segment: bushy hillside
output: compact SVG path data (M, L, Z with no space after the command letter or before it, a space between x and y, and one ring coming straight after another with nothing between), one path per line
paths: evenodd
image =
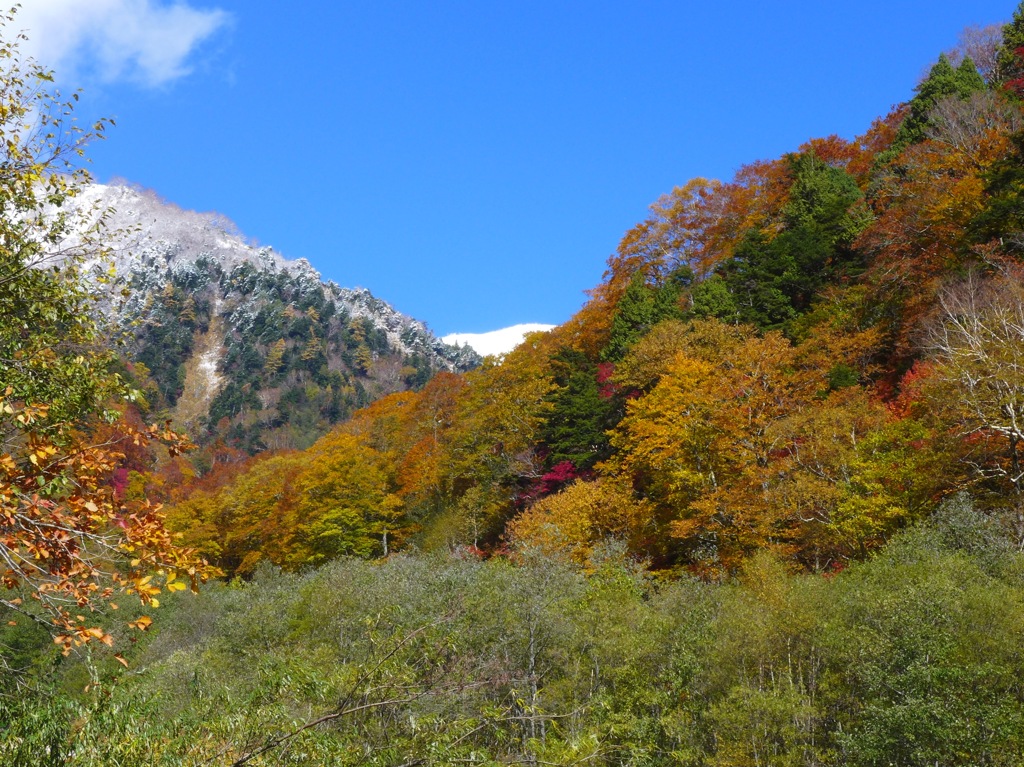
M707 767L781 765L850 767L1019 764L1024 750L1024 669L1019 642L1024 609L1023 558L963 499L954 499L928 525L900 536L879 557L831 577L788 574L782 563L763 553L747 563L736 583L708 584L693 579L655 580L626 560L616 546L602 548L588 573L557 558L528 553L516 560L396 556L381 564L346 558L301 574L282 574L264 566L250 582L210 586L198 597L181 593L164 602L148 634L125 649L128 671L104 648L66 662L34 696L0 694L0 763L14 765L226 765L579 764ZM14 648L32 646L32 628L0 628L0 641Z

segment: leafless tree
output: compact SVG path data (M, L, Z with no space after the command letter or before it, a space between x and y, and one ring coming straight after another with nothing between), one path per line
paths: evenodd
M1002 33L1003 25L998 23L983 27L976 25L967 26L960 34L957 45L946 53L953 65L957 67L967 56L972 59L986 82L991 82L1000 79L998 59L998 51L1002 41Z
M1018 108L1008 103L1001 95L987 91L973 93L967 100L952 96L940 100L930 112L930 124L926 130L929 138L967 156L974 164L980 164L985 147L995 135L1008 135L1024 128L1024 118Z
M957 414L964 436L995 437L1002 443L1001 454L981 460L975 465L982 475L1007 480L1015 495L1024 494L1024 327L1024 281L1021 274L1006 273L990 280L973 274L961 285L940 295L940 320L933 328L929 342L948 407Z

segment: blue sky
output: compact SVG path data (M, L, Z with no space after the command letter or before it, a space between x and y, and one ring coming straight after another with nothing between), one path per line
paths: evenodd
M90 151L96 180L124 178L186 208L224 213L247 235L291 258L306 257L324 276L346 286L363 286L439 332L480 332L523 322L562 323L581 305L622 235L657 197L697 175L728 179L741 164L791 151L808 138L834 133L853 138L892 105L908 98L920 76L966 25L1007 21L1016 6L1011 0L863 0L857 3L719 1L433 0L298 0L289 4L259 0L22 0L32 53L55 69L63 88L83 87L82 117L113 116L118 125Z

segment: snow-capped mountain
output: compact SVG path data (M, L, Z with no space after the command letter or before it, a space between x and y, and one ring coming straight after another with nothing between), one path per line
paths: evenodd
M107 302L116 324L128 331L135 375L150 383L152 407L165 410L199 439L218 438L252 451L268 448L304 446L356 408L384 394L423 384L437 370L466 370L480 361L471 349L452 346L435 337L422 322L404 315L363 288L349 289L324 280L306 259L288 260L271 248L254 246L223 216L186 211L146 191L120 184L86 186L64 207L76 220L67 247L100 222L97 239L111 249L108 258L87 266L106 271L112 262L116 277Z
M81 223L87 226L95 225L103 217L103 242L111 248L117 274L138 284L149 285L172 273L180 275L196 271L196 260L213 259L228 273L248 264L264 272L289 274L305 284L307 290L325 289L332 300L354 317L365 317L386 334L391 345L407 354L432 353L441 367L454 369L465 363L451 346L436 338L422 322L402 314L364 288L344 288L332 281L323 281L321 276L305 258L289 260L271 248L255 246L244 237L230 220L218 214L189 211L162 200L153 192L122 184L88 184L71 203L82 214Z

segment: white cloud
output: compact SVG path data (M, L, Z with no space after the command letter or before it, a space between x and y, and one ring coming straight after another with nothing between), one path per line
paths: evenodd
M468 333L454 333L444 336L441 340L448 344L470 345L477 353L485 356L506 354L522 342L526 334L536 332L545 332L550 330L555 326L543 324L520 324L510 327L485 333L474 334Z
M182 2L167 3L162 0L23 0L23 7L14 20L12 29L24 31L29 40L22 49L45 67L54 69L60 80L97 79L102 82L131 81L148 87L159 86L187 74L190 70L188 59L197 46L227 24L231 17L223 10L194 8Z

